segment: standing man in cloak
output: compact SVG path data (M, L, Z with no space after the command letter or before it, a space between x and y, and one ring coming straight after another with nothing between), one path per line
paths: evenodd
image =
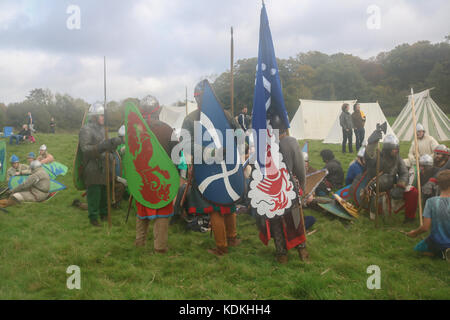
M284 101L280 78L269 23L265 6L263 1L260 17L260 23L259 42L253 105L252 124L254 131L254 142L257 147L255 166L250 184L248 195L252 207L256 212L261 241L267 246L269 240L273 237L275 241L276 254L278 263L286 263L288 259L287 251L292 248L297 248L301 259L306 259L308 255L305 246L306 240L305 227L299 202L300 191L305 184L305 166L302 152L296 140L286 135L289 125L289 121ZM277 142L277 131L281 133Z
M288 259L287 251L291 248L296 247L300 260L307 260L309 256L306 247L306 240L302 223L295 227L293 215L299 215L298 206L288 210L283 216L269 219L259 215L257 217L258 225L261 232L260 239L268 241L267 234L267 225L269 225L270 233L274 240L277 261L282 264L287 263ZM295 138L287 135L287 129L283 126L283 122L278 116L274 116L271 121L273 128L279 130L279 149L291 177L295 183L299 198L305 189L306 175L304 157L298 142ZM314 218L305 222L305 229L308 229L314 222ZM295 242L295 247L291 244Z
M136 235L135 246L140 247L145 246L149 229L150 222L154 221L153 229L154 243L154 252L162 254L168 252L168 234L169 218L174 215L173 201L161 208L155 209L147 207L136 201L137 212L136 219ZM163 148L169 157L173 148L178 142L171 139L173 130L170 126L154 117L153 111L159 108L159 102L153 95L148 95L141 101L139 109L143 117Z
M82 153L82 158L83 168L82 177L87 190L88 216L91 224L96 227L100 227L98 220L100 216L101 221L106 221L107 215L106 173L105 172L106 162L105 151L113 152L121 142L120 138L116 137L105 140L104 115L104 108L102 103L98 102L90 107L88 113L88 123L82 127L79 133L79 146ZM112 163L113 156L110 152L110 163ZM111 165L109 169L113 169Z
M191 187L187 195L188 214L197 215L209 214L211 227L215 239L216 247L212 249L208 249L209 253L220 256L228 253L228 247L234 247L239 245L241 241L237 236L236 221L236 205L219 205L213 204L204 199L197 188L198 183L195 180L195 176L193 172L193 166L190 165L188 174L192 182ZM193 164L194 148L201 148L199 152L203 153L203 149L201 145L195 144L194 131L194 122L200 121L200 117L202 105L202 96L206 80L203 80L196 85L194 92L194 96L197 103L198 109L187 115L181 128L188 131L190 135L190 150L185 148L184 152L188 163ZM226 110L224 110L225 115L232 129L237 129L241 127Z

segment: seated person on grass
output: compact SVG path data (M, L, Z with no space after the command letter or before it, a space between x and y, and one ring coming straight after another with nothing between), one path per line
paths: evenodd
M320 151L320 155L325 165L324 169L328 169L328 174L325 178L319 185L316 190L316 194L319 196L324 196L328 195L330 191L334 189L338 189L342 188L344 181L344 173L341 165L339 161L335 159L333 152L328 149Z
M27 156L28 165L29 163L30 165L32 161L36 160L36 156L34 152L30 152Z
M21 175L27 175L31 174L31 171L28 165L22 164L19 162L19 158L15 155L13 154L10 159L11 165L11 167L7 170L6 181L8 182L12 176Z
M47 153L47 148L45 144L42 144L39 151L39 157L38 155L37 160L42 164L47 164L52 162L55 160L53 156L49 153Z
M356 177L363 172L365 168L364 155L365 151L365 147L361 147L359 151L358 150L357 158L353 161L350 164L345 181L345 185L351 185Z
M50 187L50 178L47 172L42 168L41 164L37 159L30 164L31 174L26 181L22 183L10 191L10 195L9 198L0 200L0 206L2 208L15 205L19 203L26 202L38 202L43 201L48 198Z
M450 170L442 170L437 176L437 183L441 191L440 196L433 197L427 200L423 214L423 225L418 228L407 233L408 237L415 237L430 230L430 234L426 239L419 242L413 250L421 252L425 255L440 257L450 262Z

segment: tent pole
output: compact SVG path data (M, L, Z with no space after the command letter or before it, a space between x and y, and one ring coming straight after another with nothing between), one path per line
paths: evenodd
M376 158L376 203L375 208L376 206L375 219L375 227L378 228L378 224L379 206L379 185L380 165L380 150L379 143L377 143Z
M420 177L419 156L418 142L417 135L417 131L416 124L417 126L415 111L415 105L413 89L411 87L411 103L412 109L413 125L414 133L415 155L416 164L417 178L418 196L419 210L419 214L420 226L424 225L423 224L422 211L421 185Z

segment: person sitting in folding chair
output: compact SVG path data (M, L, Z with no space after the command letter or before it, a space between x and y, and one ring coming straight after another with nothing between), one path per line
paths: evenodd
M28 127L25 123L22 127L22 130L17 134L12 134L10 137L10 139L9 144L12 145L14 140L16 141L16 145L25 140L30 133L29 129L28 131Z
M50 178L47 172L42 168L41 164L37 159L30 164L31 171L31 175L21 184L10 191L9 192L10 195L8 199L0 200L0 207L4 208L5 207L12 206L22 202L38 202L43 201L48 198L50 187Z

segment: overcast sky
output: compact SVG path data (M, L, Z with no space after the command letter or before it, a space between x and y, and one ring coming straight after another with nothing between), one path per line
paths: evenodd
M121 100L128 97L141 98L149 93L155 95L162 104L169 104L179 99L184 100L186 85L190 99L196 82L205 76L222 73L230 67L230 26L234 27L235 60L257 56L259 21L261 1L257 0L83 0L0 0L0 102L9 103L23 100L32 88L48 88L53 92L65 93L82 98L91 103L103 99L103 56L107 56L107 82L108 100ZM276 53L279 58L287 58L301 52L316 50L330 54L342 52L368 58L382 51L387 51L402 43L413 43L419 40L428 40L434 43L442 41L450 32L450 0L372 0L368 1L344 0L265 0ZM70 11L70 5L77 5L80 11L79 20L76 11ZM377 21L377 7L380 13Z

